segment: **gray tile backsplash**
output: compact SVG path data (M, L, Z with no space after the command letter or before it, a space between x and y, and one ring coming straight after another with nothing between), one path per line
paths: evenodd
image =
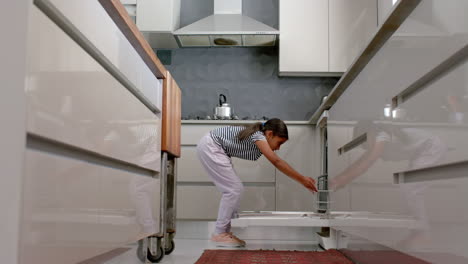
M247 117L251 119L266 117L276 117L286 120L307 120L319 106L321 98L329 93L339 78L323 77L278 77L278 50L276 46L268 48L192 48L172 50L172 65L165 65L175 78L182 91L182 118L188 118L205 117L213 114L213 108L218 104L218 97L220 93L227 95L227 100L233 108L234 114L241 118Z

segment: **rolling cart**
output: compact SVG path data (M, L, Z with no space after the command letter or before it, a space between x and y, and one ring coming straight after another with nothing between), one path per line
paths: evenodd
M160 202L159 233L141 240L138 242L137 255L141 262L146 263L157 263L161 261L165 255L171 254L175 248L174 238L176 233L176 189L177 175L176 171L178 159L163 151L161 163Z
M164 255L168 255L174 251L175 247L174 239L176 232L176 196L177 174L177 160L181 155L181 90L172 76L167 70L166 77L163 81L163 96L162 100L163 104L161 116L161 149L160 200L159 233L147 238L139 244L138 257L144 262L156 263L161 261Z

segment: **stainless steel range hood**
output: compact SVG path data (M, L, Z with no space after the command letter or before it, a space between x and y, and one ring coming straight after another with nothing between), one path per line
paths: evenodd
M242 0L214 0L214 14L177 30L173 33L181 47L215 47L238 46L248 47L259 46L274 46L276 42L279 31L269 26L242 14Z

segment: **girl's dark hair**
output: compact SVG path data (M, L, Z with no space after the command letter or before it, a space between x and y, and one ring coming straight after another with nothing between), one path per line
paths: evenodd
M255 123L247 126L239 133L238 138L240 141L244 140L256 132L259 131L266 132L264 131L270 130L272 131L274 136L282 137L283 138L288 139L288 132L286 124L281 120L277 118L273 118L264 123L260 122Z

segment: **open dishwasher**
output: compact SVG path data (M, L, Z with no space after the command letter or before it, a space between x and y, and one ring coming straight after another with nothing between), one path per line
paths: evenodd
M245 211L240 213L237 218L231 220L231 225L234 227L246 228L255 226L286 227L322 227L321 232L318 232L320 245L325 249L340 248L346 248L348 239L345 233L341 231L341 227L357 227L361 226L372 227L389 227L419 229L421 224L414 217L396 214L386 213L377 213L354 211L350 212L340 211L331 211L330 208L332 193L327 187L327 175L323 175L318 178L318 188L316 204L316 212L275 211Z

